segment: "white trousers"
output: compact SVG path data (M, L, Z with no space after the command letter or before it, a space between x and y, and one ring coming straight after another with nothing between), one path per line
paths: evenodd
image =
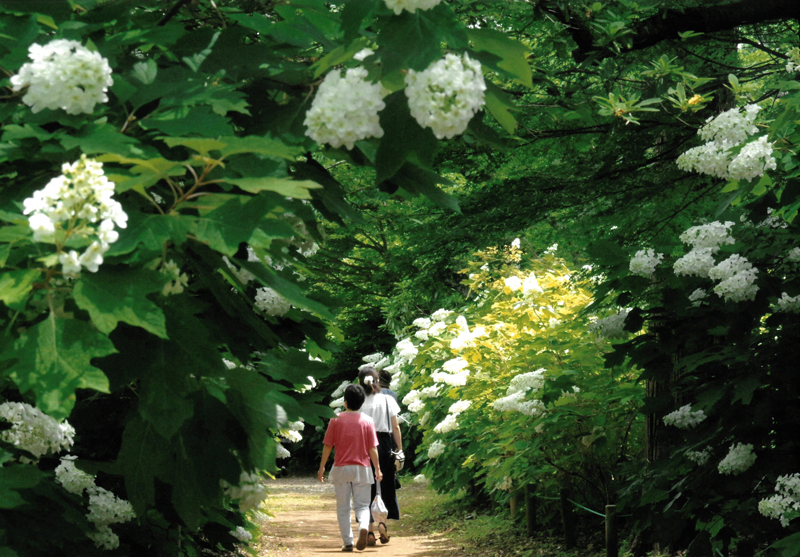
M353 545L353 534L350 515L352 496L352 507L355 512L356 519L359 525L359 530L364 529L369 529L371 484L360 484L352 482L334 482L337 505L337 516L341 534L344 545Z

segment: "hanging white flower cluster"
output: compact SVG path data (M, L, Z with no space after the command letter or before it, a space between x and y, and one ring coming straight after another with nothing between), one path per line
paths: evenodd
M451 310L440 309L431 314L431 320L441 322L448 318L447 317L453 313Z
M33 196L24 200L24 214L30 214L29 224L33 232L34 242L63 242L69 237L95 238L80 256L75 250L60 254L59 258L64 274L75 275L83 268L96 273L103 260L103 255L119 236L114 227L126 228L128 218L120 203L113 199L114 184L105 177L101 163L83 156L73 164L65 163L62 167L62 175L51 180L43 189L35 191Z
M758 509L761 514L769 518L780 520L782 527L788 527L790 519L787 515L791 513L796 513L800 511L800 474L795 473L790 475L781 476L777 479L775 487L776 495L764 499L759 502Z
M434 431L438 433L446 433L458 428L458 415L467 410L472 404L470 400L461 400L452 404L449 409L447 415L443 421L435 426Z
M545 378L544 375L546 371L545 368L540 368L534 371L520 374L512 378L507 389L506 395L510 395L518 392L539 391L544 385Z
M281 316L291 309L291 303L271 288L265 287L256 289L255 302L256 309L271 316Z
M800 313L800 295L792 297L787 292L783 292L780 299L777 302L775 309L776 312Z
M504 284L507 288L513 292L522 289L523 284L521 279L516 276L512 276L504 279Z
M418 353L418 349L414 346L409 337L400 341L396 346L398 353L399 357L400 357L407 361L410 361L414 359Z
M462 386L466 385L468 376L470 375L470 369L464 369L456 373L449 373L441 371L434 372L431 376L435 383L444 383L451 386Z
M96 547L105 550L113 550L119 547L119 537L109 528L113 524L123 523L135 518L135 514L132 506L129 502L118 497L113 493L95 484L95 477L78 469L75 465L76 457L69 455L62 457L59 465L55 470L56 481L62 485L68 492L81 496L85 491L89 496L87 519L95 525L96 531L89 533L88 537L94 541Z
M503 480L497 485L497 489L504 491L510 492L513 487L513 483L512 478L508 476L504 476Z
M718 471L723 474L730 474L737 475L747 470L756 461L756 456L753 452L753 444L747 444L737 443L730 446L729 452L723 460L718 464Z
M330 72L321 83L310 108L306 114L304 124L307 128L306 134L320 144L327 143L334 147L345 146L351 150L356 141L371 137L381 138L384 132L380 126L378 112L386 106L383 100L383 87L378 83L371 83L366 80L367 70L359 67L347 69L343 78L338 70Z
M730 228L735 224L730 221L723 223L717 221L705 224L691 227L685 231L680 236L680 240L684 243L690 245L695 249L699 249L708 248L712 249L712 253L716 253L719 249L721 245L731 245L736 242L730 235Z
M242 471L240 475L238 486L233 486L224 480L220 480L220 485L223 489L226 496L234 501L238 501L239 507L241 512L246 512L250 510L258 508L267 495L267 490L261 481L261 477L254 473L249 473Z
M693 411L691 409L691 405L687 404L679 409L664 416L663 420L666 425L676 427L680 429L694 428L708 417L703 410Z
M688 298L692 303L694 307L699 307L702 303L702 302L708 295L705 289L698 288L691 293Z
M402 400L403 404L408 407L409 411L416 413L423 409L425 405L424 401L422 399L420 391L416 390L410 390L405 396Z
M540 399L527 400L525 391L518 391L514 393L498 399L491 404L496 411L507 412L515 411L530 416L536 416L544 413L545 409L544 405Z
M107 550L113 550L119 547L119 538L110 528L111 524L124 523L136 517L130 502L119 498L111 492L103 488L95 486L87 488L89 499L87 519L95 524L96 532L87 534L94 542L96 547Z
M527 296L533 292L538 292L540 293L544 291L539 284L536 277L534 273L531 273L523 282L522 286L523 294Z
M431 9L440 3L442 0L383 0L389 9L393 10L396 15L399 15L404 9L412 14L419 10L423 11Z
M290 458L291 454L282 444L278 444L277 446L276 453L276 459L281 459Z
M231 535L241 542L248 542L252 540L252 534L251 534L241 526L237 526L236 529L229 532Z
M687 451L685 455L687 459L701 466L705 465L711 457L711 451L710 447L709 447L701 451Z
M649 249L637 251L630 263L629 269L632 274L648 277L653 276L655 269L664 257L664 254L658 253L657 255L652 248Z
M800 247L796 247L791 249L787 252L787 259L792 262L800 262Z
M714 287L714 293L728 301L737 302L754 299L759 287L754 284L758 270L744 257L734 254L709 270L709 278L721 281L718 285Z
M28 88L22 100L35 114L45 108L53 110L62 109L70 114L92 113L96 104L109 101L106 93L109 87L113 85L112 72L107 60L98 53L89 50L76 41L61 39L56 39L45 45L32 44L29 48L29 57L32 62L25 63L20 69L17 75L11 77L12 90L17 91Z
M58 423L55 419L29 404L16 402L5 402L0 405L0 417L11 423L11 427L0 432L0 439L31 453L37 459L48 453L57 453L72 446L75 430L66 420L62 423ZM21 460L27 464L31 461L23 457Z
M785 67L786 71L790 73L795 73L800 71L800 48L794 46L787 54L787 63Z
M688 150L677 158L677 164L682 170L708 174L722 179L741 180L750 180L762 175L767 170L773 170L777 167L775 159L772 155L773 149L765 135L742 147L739 153L731 160L731 149L744 143L749 136L759 132L754 122L760 109L758 105L751 104L744 107L744 114L737 108L730 109L714 118L709 118L706 123L698 132L705 144Z
M286 428L280 430L279 433L280 437L285 440L292 443L296 443L302 441L303 438L300 432L305 428L305 424L301 421L295 422L290 422Z
M422 128L431 128L438 139L449 138L464 132L470 120L484 105L484 92L486 88L479 62L470 59L466 52L463 56L447 53L444 58L437 61L421 72L410 69L405 78L405 93L408 98L411 114Z
M430 445L427 455L429 459L437 458L439 456L444 453L445 445L444 441L437 440Z
M629 335L624 329L625 320L630 310L628 309L622 309L616 314L603 319L599 319L588 326L589 332L597 333L600 337L608 339L625 338Z

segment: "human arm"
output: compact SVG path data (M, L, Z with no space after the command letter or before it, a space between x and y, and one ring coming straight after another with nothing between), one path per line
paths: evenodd
M395 442L396 450L402 451L402 438L398 420L397 416L392 416L391 418L393 435Z
M324 483L323 476L324 476L325 468L328 459L332 451L333 447L328 445L324 445L321 460L321 464L317 474L318 480L322 483Z
M374 467L376 480L379 482L382 480L383 476L380 467L377 449L377 447L371 447L369 450L369 454Z

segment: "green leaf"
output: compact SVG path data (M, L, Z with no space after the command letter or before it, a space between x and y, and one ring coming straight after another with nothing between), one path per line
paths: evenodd
M133 146L139 142L133 137L123 134L113 126L103 123L104 124L86 126L80 135L74 135L64 136L60 141L62 146L68 150L79 148L81 152L90 155L101 153L111 153L123 156L141 156L145 153L138 147Z
M152 424L156 431L165 439L171 439L185 421L194 416L194 405L192 401L186 398L188 394L199 389L198 381L188 376L190 368L174 364L170 356L165 360L159 357L158 353L153 361L157 364L148 369L141 381L141 387L138 392L139 398L138 412L143 419ZM158 348L171 348L167 345L162 345Z
M297 285L279 276L273 271L261 265L246 261L236 260L240 265L249 271L263 284L273 289L289 301L292 305L309 310L324 319L332 319L332 315L326 306L319 302L310 299L306 297L304 291Z
M380 31L377 37L377 41L384 73L389 74L397 70L413 69L419 71L426 69L430 64L442 56L442 47L440 39L440 32L429 18L424 15L422 11L412 14L404 10L401 14L390 18L388 22ZM413 48L408 47L413 44Z
M84 273L76 284L73 293L76 303L80 308L88 311L95 326L106 335L115 329L119 321L123 321L131 325L138 326L162 338L167 338L164 315L160 308L146 298L147 294L161 291L169 278L161 273L144 269L131 269L104 266L96 273Z
M262 193L253 197L238 196L203 217L194 218L193 232L199 240L206 243L213 249L226 255L232 255L237 251L240 243L247 242L263 217L276 206L276 197Z
M153 59L148 59L147 61L134 64L131 75L146 85L152 84L155 80L158 72L158 67L156 63Z
M140 125L145 129L152 129L166 134L178 136L196 135L203 136L211 135L218 136L232 133L233 129L227 118L214 112L209 107L201 106L188 109L182 109L176 113L174 112L142 120Z
M797 532L776 542L769 547L769 548L781 551L779 555L782 557L797 557L800 553L800 532Z
M315 69L314 74L315 80L329 69L352 59L353 55L367 47L369 43L365 40L360 40L349 44L348 46L343 45L335 49L319 60L311 67ZM373 3L373 0L368 0Z
M369 21L373 13L378 7L377 0L346 0L341 13L341 28L344 34L344 43L348 44L356 39L364 22Z
M528 48L520 42L510 38L506 33L488 28L481 29L468 29L467 34L476 52L485 51L499 57L500 61L496 64L496 68L511 77L519 83L529 88L533 88L532 79L532 72L527 60Z
M155 477L165 475L169 457L172 453L170 443L159 435L151 424L138 417L133 417L126 427L122 437L122 445L116 461L122 468L125 479L125 486L128 499L131 503L137 515L144 516L149 506L155 505Z
M12 465L0 467L0 509L7 509L14 508L26 503L17 490L22 489L28 489L37 485L46 476L37 468L29 464L10 464Z
M88 323L74 319L58 319L51 313L45 320L28 329L5 359L14 359L15 363L4 372L16 383L21 393L32 392L36 397L37 405L42 411L58 419L68 416L75 402L75 390L79 388L91 389L102 392L108 392L108 380L101 370L91 365L90 360L117 352L111 341Z
M245 178L225 178L225 182L235 185L245 191L252 193L257 193L263 191L272 191L286 197L291 197L299 199L311 199L311 194L309 190L323 188L320 185L308 180L294 180L286 178L262 177L247 177Z
M167 137L158 137L170 147L180 146L184 146L192 150L196 151L202 155L206 155L213 150L222 150L227 144L215 139L201 138L189 138Z
M31 290L34 282L41 277L41 272L34 270L19 270L6 272L0 275L0 298L6 305L13 306L23 301Z
M132 165L131 172L139 176L132 177L112 176L115 182L115 189L118 194L135 187L146 188L155 184L159 181L170 176L183 175L186 171L182 163L158 157L150 159L130 158L114 154L106 154L96 158L99 162L116 162L127 165Z
M420 127L409 111L407 100L403 91L397 91L385 99L386 107L379 115L381 126L385 132L377 151L376 160L376 183L380 183L392 178L409 159L414 160L422 166L431 166L437 147L437 142L433 132L429 129Z
M137 211L129 213L129 219L127 228L120 231L120 238L109 249L107 256L121 255L132 252L140 243L150 250L161 251L166 241L170 241L176 245L181 245L186 239L192 225L191 220L176 213L170 213L166 215L141 213Z
M486 82L487 90L485 96L486 108L503 128L508 134L513 134L516 129L517 123L511 111L517 109L510 100L508 96L498 87L490 82Z
M325 363L311 360L307 351L293 350L282 353L273 350L265 355L260 362L259 368L274 381L287 381L293 385L308 384L307 376L318 378L326 376L329 372L329 367Z
M457 199L441 190L437 184L453 185L449 181L441 177L435 173L407 163L401 169L390 181L394 183L411 193L422 194L441 207L451 210L455 212L460 212L460 208Z
M219 140L227 145L221 149L221 156L224 157L241 153L254 153L274 156L290 160L294 160L304 152L303 147L290 146L285 144L278 140L269 137L253 136L247 136L243 137L220 137Z

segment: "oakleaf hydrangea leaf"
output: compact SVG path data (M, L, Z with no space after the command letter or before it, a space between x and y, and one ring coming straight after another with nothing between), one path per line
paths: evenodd
M75 402L75 389L86 388L104 392L109 390L108 380L101 370L91 365L91 359L108 355L116 352L112 342L88 323L74 319L58 319L51 313L48 318L29 329L17 342L14 350L8 352L7 359L17 360L5 372L16 384L22 394L32 392L36 398L36 404L39 409L58 420L68 416Z
M115 268L104 268L96 273L84 273L75 286L74 297L79 307L88 311L95 326L103 333L107 334L115 329L119 321L140 327L162 338L167 338L164 314L160 308L145 297L149 293L160 292L169 278L155 271L143 270L122 270Z

